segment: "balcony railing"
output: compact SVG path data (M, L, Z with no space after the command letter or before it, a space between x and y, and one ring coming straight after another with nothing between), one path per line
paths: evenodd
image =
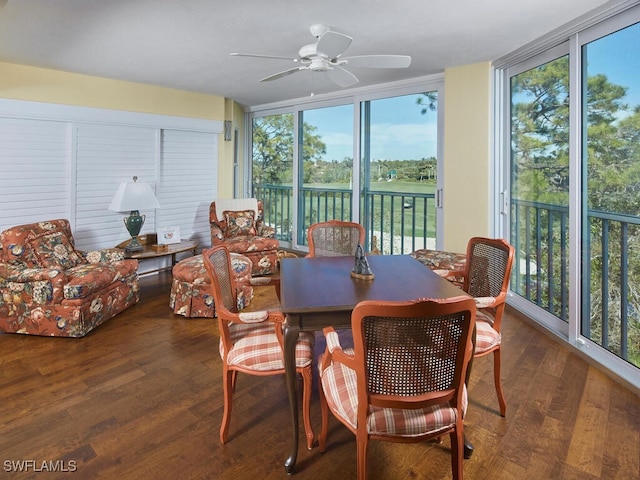
M640 366L640 294L633 279L640 275L640 257L629 249L629 245L640 241L640 217L589 210L583 230L582 257L581 333L622 358ZM516 250L516 257L510 289L565 321L568 321L568 304L569 282L568 272L569 246L569 207L512 199L511 240ZM629 343L634 343L636 347L630 348Z
M361 222L365 227L367 234L365 250L372 248L372 238L376 236L376 247L385 254L406 254L421 248L435 248L436 226L435 220L436 208L434 194L397 192L389 191L368 191L360 197ZM298 215L299 227L295 230L298 234L297 244L303 245L307 244L306 230L313 223L334 219L349 221L352 217L352 191L348 189L327 189L315 187L304 187L300 189ZM293 190L291 186L261 184L253 186L253 195L263 201L265 207L264 221L275 228L277 238L282 241L292 242L294 232L293 225Z
M640 242L640 217L589 210L584 231L590 232L583 241L582 290L582 334L625 359L640 365L640 347L629 348L630 338L640 345L640 291L630 279L640 277L640 255L632 256L628 245ZM569 276L569 208L564 206L512 199L511 241L517 251L511 283L511 290L559 318L568 322ZM405 254L423 248L435 248L436 227L435 220L435 195L382 191L369 191L361 196L361 220L367 233L365 249L370 249L373 236L377 238L377 246L384 254ZM325 189L305 187L300 190L298 214L298 244L306 245L306 230L310 224L330 219L350 220L351 216L352 192L347 189ZM265 222L276 229L277 239L291 243L293 232L293 191L291 186L273 185L254 185L254 196L263 200L265 207Z

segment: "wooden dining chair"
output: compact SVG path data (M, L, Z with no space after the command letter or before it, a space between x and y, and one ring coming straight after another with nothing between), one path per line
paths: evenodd
M232 395L236 384L238 372L254 375L284 375L283 336L284 315L278 310L258 310L260 306L252 301L251 312L238 311L236 297L237 288L232 272L231 255L225 244L203 251L203 261L210 278L220 336L219 349L222 360L224 409L220 432L220 440L223 444L227 442L232 408ZM303 377L303 416L308 448L312 448L314 436L310 420L310 409L312 378L312 363L314 335L308 332L300 332L295 352L297 373Z
M477 332L474 357L480 357L493 353L494 359L494 380L501 416L506 416L506 403L501 382L501 329L508 291L515 250L507 241L497 238L473 237L468 241L465 268L463 272L449 272L453 278L461 274L463 278L463 290L475 299L477 308L476 325Z
M330 326L323 330L328 345L320 360L320 393L322 424L319 440L320 451L324 453L326 446L329 411L356 436L357 452L357 479L367 479L367 452L369 440L378 440L414 443L450 434L453 480L462 479L464 433L463 418L468 402L465 383L465 374L473 352L472 335L475 322L475 302L466 295L447 299L424 299L403 302L363 301L352 312L351 323L354 343L352 348L342 348L336 331Z
M308 242L309 250L308 257L320 257L333 256L354 255L357 247L358 243L364 247L365 237L364 227L358 223L335 220L330 220L325 222L319 222L311 225L308 230Z

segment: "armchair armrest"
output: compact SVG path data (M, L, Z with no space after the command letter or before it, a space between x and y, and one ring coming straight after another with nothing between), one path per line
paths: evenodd
M346 354L343 350L340 342L338 334L333 327L326 327L322 330L326 341L326 349L321 359L321 369L324 370L333 360L343 364L352 369L356 368L354 356Z
M257 234L262 237L269 238L274 238L275 236L275 228L270 226L267 226L262 223L261 224L257 230Z
M337 349L342 349L338 335L334 328L330 327L326 327L323 331L325 337L327 350L332 353Z
M214 222L210 222L210 230L212 246L216 246L224 243L224 232L222 228L218 223Z
M474 300L476 304L476 308L480 309L487 308L495 307L496 306L500 303L498 298L494 297L474 297Z
M64 297L63 287L68 282L64 271L56 267L40 268L29 268L25 266L11 263L0 263L0 302L11 304L21 304L40 305L61 303Z
M263 322L269 318L269 312L265 310L260 311L250 312L240 312L238 315L239 319L244 323L259 323Z
M125 259L125 250L118 248L107 248L85 252L80 252L87 262L91 264L103 263L105 262L109 263Z

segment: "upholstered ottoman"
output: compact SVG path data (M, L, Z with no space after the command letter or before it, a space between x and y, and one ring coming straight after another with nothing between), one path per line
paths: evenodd
M460 272L464 271L466 263L466 254L426 249L422 249L411 252L411 255L440 276L445 277L457 286L462 287L464 279L460 276L454 276L450 277L453 272Z
M213 318L215 314L215 308L210 283L210 279L203 262L202 254L179 261L172 269L173 278L169 304L174 313L188 317L202 317ZM253 289L251 283L252 261L242 254L231 253L232 270L238 284L238 308L241 309L249 305L253 294Z

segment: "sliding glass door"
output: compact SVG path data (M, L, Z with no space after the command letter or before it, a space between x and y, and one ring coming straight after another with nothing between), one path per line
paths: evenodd
M436 249L437 218L436 191L438 187L438 90L428 92L373 100L361 102L361 203L360 212L361 221L371 234L371 240L375 236L376 247L385 254L408 254L418 249Z
M514 265L511 290L565 322L568 321L568 304L569 190L570 186L569 163L569 58L567 54L568 46L564 45L542 57L510 69L510 135L511 141L510 170L510 229L508 238L516 250L516 261Z
M294 133L294 115L290 113L283 113L252 118L252 129L251 196L256 197L263 202L264 210L264 221L275 229L275 234L278 239L287 242L291 242L294 228L293 219L293 209Z
M307 231L310 224L334 219L345 221L352 221L353 183L353 104L348 104L300 111L300 126L301 130L298 159L299 164L298 215L298 245L307 245Z
M582 49L582 126L583 144L581 168L584 183L581 198L582 239L581 243L582 275L581 335L640 368L640 131L640 60L637 51L640 40L640 24L635 24L583 44Z
M505 144L503 150L507 166L505 180L510 215L504 232L518 252L511 283L513 304L618 374L640 385L640 184L640 57L636 54L640 40L640 8L635 8L572 36L567 42L504 69L505 101Z
M437 226L443 210L436 203L436 194L441 177L438 159L440 155L439 126L442 120L438 107L440 88L438 83L434 88L418 93L398 94L386 97L352 99L350 103L328 101L311 103L284 111L252 115L252 134L251 195L263 201L265 208L265 222L275 228L277 238L291 248L304 250L307 245L307 229L313 223L333 219L361 222L367 233L364 248L368 251L375 247L386 254L407 254L422 248L437 248L439 239Z

